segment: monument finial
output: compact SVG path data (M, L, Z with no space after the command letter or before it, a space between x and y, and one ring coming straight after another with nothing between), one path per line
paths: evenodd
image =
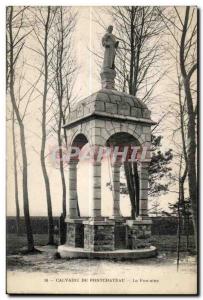
M118 47L119 42L117 41L115 36L112 33L113 29L113 25L108 26L108 27L106 32L102 39L102 45L105 49L104 52L104 56L101 73L102 88L113 89L115 84L114 80L116 75L115 66L115 60L116 50Z

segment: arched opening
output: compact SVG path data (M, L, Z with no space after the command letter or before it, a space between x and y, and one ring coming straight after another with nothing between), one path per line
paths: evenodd
M102 182L102 190L105 189L105 196L102 200L102 210L106 216L107 212L107 206L109 215L114 215L115 213L108 209L113 207L114 207L114 203L118 201L117 205L119 208L119 214L124 217L131 217L139 214L139 180L138 173L136 174L133 173L134 178L131 180L132 174L132 169L135 173L137 169L136 160L141 152L142 150L140 143L133 135L126 132L119 132L111 135L106 142L106 146L111 154L106 157L103 161L102 178L105 178ZM115 167L112 160L114 155L117 155L117 158L122 161ZM137 185L137 191L136 188L136 183Z
M106 142L106 146L108 146L108 147L112 145L113 146L122 146L129 145L140 146L138 139L136 139L133 135L126 132L119 132L111 135Z
M72 142L72 149L73 159L75 153L75 159L77 160L76 173L77 171L76 180L77 184L76 185L77 200L78 206L77 208L79 217L88 217L90 208L89 205L89 201L86 200L90 198L90 179L89 166L90 162L89 161L82 158L81 157L81 153L85 153L88 149L89 147L89 143L87 138L84 134L80 133L74 137L74 138Z
M80 133L78 134L74 137L74 138L72 142L72 146L74 147L78 147L82 148L84 145L88 143L88 139L87 138L84 134Z

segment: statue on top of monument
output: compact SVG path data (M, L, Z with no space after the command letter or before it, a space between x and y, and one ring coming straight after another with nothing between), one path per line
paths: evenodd
M119 43L116 39L114 35L112 34L113 28L113 27L111 24L107 29L107 31L103 37L102 40L102 44L104 48L105 46L103 65L103 69L107 68L112 69L114 70L115 68L115 63L114 65L116 50L117 48Z

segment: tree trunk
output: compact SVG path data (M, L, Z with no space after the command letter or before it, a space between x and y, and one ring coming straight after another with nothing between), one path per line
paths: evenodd
M188 115L188 138L187 136L188 144L187 154L188 166L188 175L189 193L191 201L192 207L192 215L194 230L195 244L197 249L197 190L196 167L196 145L195 136L196 138L195 131L195 116L190 86L190 79L191 75L187 74L185 67L185 45L187 29L188 24L190 7L186 7L186 10L181 39L180 50L180 66L181 72L183 79L184 88L186 99Z
M197 189L196 168L196 151L195 130L195 117L193 112L191 108L191 103L192 99L190 90L188 82L185 82L185 87L186 95L188 106L187 105L189 118L188 121L188 149L187 153L188 165L188 174L189 192L191 201L194 231L195 241L197 247Z
M135 57L135 53L134 38L135 34L134 29L134 20L135 16L134 11L135 7L131 7L130 18L131 16L130 25L130 68L129 85L129 94L133 95L134 87L134 82L133 77L134 73Z
M28 251L33 251L34 249L34 242L33 237L31 224L30 220L29 207L28 188L28 184L27 177L28 179L27 168L27 156L25 142L24 127L22 123L20 126L21 148L22 148L23 167L23 186L24 204L24 213L25 221L27 232L28 247Z
M66 214L66 185L64 171L63 154L62 150L61 133L61 116L59 116L58 139L59 150L59 154L60 164L59 162L60 168L61 181L62 187L62 210L64 218L65 218Z
M181 93L182 87L181 83L180 76L178 76L178 95L180 115L180 119L181 135L182 142L183 156L185 163L185 169L183 175L179 178L180 198L183 210L184 221L184 225L186 237L186 249L188 252L188 233L187 214L188 214L185 203L185 199L184 186L188 171L188 167L187 166L188 162L187 157L187 152L185 138L184 119L184 112L185 112L184 108L184 104L182 104L182 97Z
M184 180L182 180L181 174L182 166L182 162L183 156L181 155L180 163L179 176L179 189L178 204L177 209L178 215L178 219L177 236L177 271L179 268L180 255L181 239L181 209L180 211L181 206L184 202ZM187 173L185 172L184 172L185 174ZM185 180L185 177L184 178Z
M129 88L129 94L136 96L137 88L137 80L139 68L140 50L140 45L136 45L136 48L135 46L136 40L138 43L138 40L135 33L135 19L137 7L132 6L130 10L130 65L130 74L128 82ZM131 218L135 220L135 217L139 215L139 179L137 167L137 163L135 162L133 163L126 163L125 166L125 173L128 190L131 203ZM135 49L137 49L136 53Z
M46 167L45 161L45 157L46 135L46 104L47 100L48 80L48 52L47 48L48 38L48 30L50 15L50 8L48 5L48 11L47 18L45 26L44 48L44 88L43 95L42 116L42 136L41 149L40 158L43 176L45 185L46 193L47 204L48 216L48 244L54 244L54 227L53 222L52 209L51 196L49 179Z
M135 187L133 178L132 167L130 163L128 162L124 162L124 167L126 179L128 190L130 200L131 204L131 218L134 220L136 216L137 212L136 202L136 198Z
M140 63L141 49L143 34L143 30L145 23L145 7L142 7L142 17L141 26L141 30L140 34L136 37L136 42L135 40L137 50L136 53L136 58L134 54L134 79L133 86L134 86L133 90L133 94L136 98L138 87L138 76L140 71L140 67L139 65ZM135 28L134 29L135 31Z
M27 237L28 247L28 251L33 251L34 249L34 243L30 218L29 207L28 185L28 180L27 167L28 169L27 162L27 156L25 143L24 126L21 120L19 122L19 118L17 117L18 120L20 129L20 137L22 156L23 168L22 172L23 176L23 202L24 214L25 222ZM14 92L12 87L10 87L10 94L16 115L17 116L19 115L18 109L15 103L15 99ZM12 77L12 74L9 75Z
M24 127L16 102L14 90L14 67L13 46L12 21L13 15L13 7L11 7L10 10L9 26L10 46L10 57L9 61L10 65L10 82L9 86L10 90L10 95L13 108L19 125L20 131L20 139L22 155L22 164L23 166L22 170L23 182L23 204L25 223L26 229L27 241L28 251L34 251L34 242L30 218L29 207L28 183L28 177L27 168L28 170L27 160L26 145L25 140Z
M14 111L13 109L12 118L12 128L13 144L13 148L14 166L14 181L15 195L16 213L16 230L18 236L20 233L20 213L19 202L18 185L18 179L17 162L17 156L16 147L15 130L15 118Z
M189 215L189 211L187 211L186 222L186 248L188 252L189 250L189 219L190 221Z
M180 198L179 196L178 205L178 220L177 235L177 270L179 269L180 255L181 239L181 219L180 204Z
M137 162L134 162L132 168L133 166L133 173L134 181L135 193L135 197L136 205L135 203L136 209L136 216L140 215L139 214L139 197L140 199L139 192L139 186L140 188L139 180L138 167Z

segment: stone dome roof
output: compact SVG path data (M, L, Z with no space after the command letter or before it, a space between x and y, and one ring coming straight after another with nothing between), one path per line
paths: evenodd
M150 118L151 112L144 103L140 100L126 93L121 92L111 89L102 89L97 92L80 101L71 108L71 112L68 119L67 125L76 121L83 119L92 115L99 115L105 117L113 117L125 119L129 119L137 121L148 121L148 123L153 123Z

